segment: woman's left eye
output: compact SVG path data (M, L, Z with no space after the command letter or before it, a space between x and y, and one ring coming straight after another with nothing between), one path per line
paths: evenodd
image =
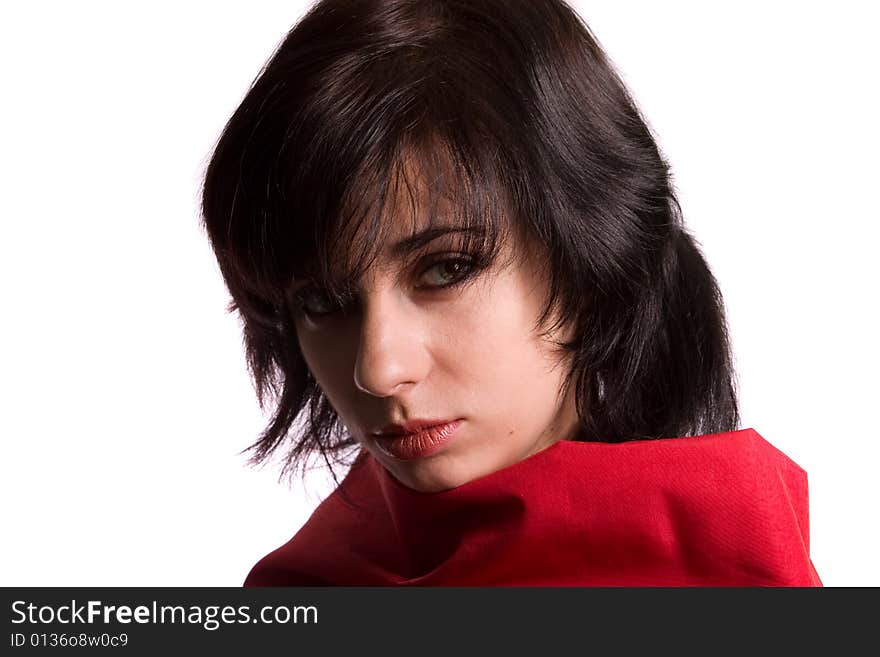
M427 280L427 287L448 287L467 278L471 272L472 266L468 259L460 258L449 258L438 261L426 268L422 275L422 280Z

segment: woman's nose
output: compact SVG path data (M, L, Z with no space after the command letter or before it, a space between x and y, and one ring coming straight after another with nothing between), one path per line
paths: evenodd
M386 397L399 393L407 387L418 383L427 374L428 356L425 350L425 335L416 307L396 290L385 290L362 298L359 344L354 371L354 383L358 389L376 397Z

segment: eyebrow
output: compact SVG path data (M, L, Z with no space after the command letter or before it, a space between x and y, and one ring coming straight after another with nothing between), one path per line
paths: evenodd
M451 233L481 233L484 231L479 227L447 226L440 226L421 231L410 236L398 242L392 246L390 250L392 255L398 258L413 253L439 237Z

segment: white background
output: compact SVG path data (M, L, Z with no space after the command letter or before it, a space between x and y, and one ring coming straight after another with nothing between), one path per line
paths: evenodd
M330 487L323 477L289 488L277 482L277 469L247 469L242 451L265 425L245 371L238 322L224 311L228 296L198 219L199 177L221 129L267 58L305 8L303 2L156 2L146 3L80 2L4 3L0 12L0 62L3 100L0 106L0 288L3 303L0 344L0 527L0 585L239 585L254 561L292 536ZM880 585L878 404L878 167L877 18L869 2L608 2L574 2L623 75L671 163L683 210L725 294L740 381L743 420L809 472L812 558L826 585Z

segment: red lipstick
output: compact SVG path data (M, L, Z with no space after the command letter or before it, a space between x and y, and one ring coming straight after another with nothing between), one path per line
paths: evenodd
M443 449L450 443L462 420L446 421L420 421L416 420L402 425L390 425L378 433L373 434L374 439L381 450L394 458L408 460L422 458L435 454Z

